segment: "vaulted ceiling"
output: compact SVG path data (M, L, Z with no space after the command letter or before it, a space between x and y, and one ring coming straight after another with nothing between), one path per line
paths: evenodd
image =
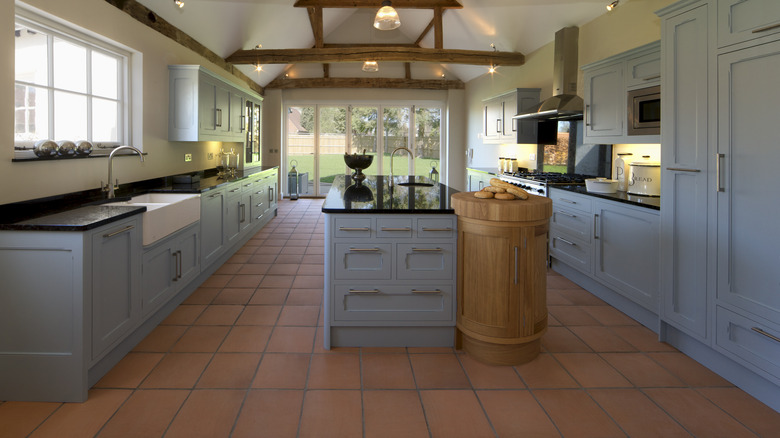
M184 8L178 8L172 0L136 0L221 57L227 59L243 50L253 50L259 43L263 47L258 53L270 53L279 49L312 49L318 41L310 17L311 8L295 6L296 0L185 0ZM579 26L606 12L607 0L456 0L445 0L449 3L459 3L463 8L443 9L441 20L442 49L455 51L506 52L526 54L534 51L553 40L555 31L565 26ZM396 0L396 5L402 24L399 29L383 32L373 28L373 18L382 0L376 0L377 8L331 7L335 0L297 0L305 5L322 5L322 41L325 47L360 45L414 45L423 49L435 49L435 31L428 26L434 21L434 9L404 9L404 3L415 3L414 0ZM286 74L298 78L367 78L374 77L393 78L438 79L442 77L466 82L485 73L488 67L482 65L422 62L410 59L411 64L397 61L380 61L379 73L366 73L361 70L362 63L355 61L330 64L323 69L323 64L297 61L293 64L260 62L263 71L255 71L255 62L238 65L238 69L262 87ZM354 5L372 0L354 0ZM284 57L273 62L286 62Z

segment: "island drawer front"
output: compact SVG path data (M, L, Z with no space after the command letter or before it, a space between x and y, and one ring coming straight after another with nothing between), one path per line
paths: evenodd
M412 238L412 217L398 218L390 218L384 217L382 218L377 218L376 236L382 238Z
M554 208L563 207L570 209L578 210L585 213L591 213L593 209L593 201L587 196L560 190L551 190L549 196L553 203Z
M441 218L420 218L417 222L417 236L420 238L452 238L456 236L457 228L456 223L456 218L452 217L443 217Z
M726 353L730 357L738 362L746 364L774 382L780 381L780 327L766 323L759 323L751 319L721 307L716 306L716 335L715 343L718 349Z
M592 217L592 213L585 213L581 211L568 209L561 206L555 205L550 221L551 227L561 232L578 238L586 242L591 242L591 237L593 228Z
M372 218L368 217L364 217L360 218L336 218L334 222L334 237L338 238L349 237L371 237L371 232Z
M392 244L387 243L367 244L363 243L359 244L355 243L340 243L335 245L334 264L334 279L365 279L388 280L392 277Z
M591 245L588 243L559 232L555 229L551 229L549 234L550 250L550 255L559 260L586 273L590 273L592 269Z
M429 243L416 243L412 244L397 244L396 269L396 274L398 279L416 279L425 280L432 279L451 280L453 277L453 267L454 257L453 244Z
M379 321L450 321L453 317L453 287L448 284L431 286L427 285L394 285L370 283L351 283L347 284L336 284L334 288L334 313L333 317L335 321L365 321L369 323L375 323Z

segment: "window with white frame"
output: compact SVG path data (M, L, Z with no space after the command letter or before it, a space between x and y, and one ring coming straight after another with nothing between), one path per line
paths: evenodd
M28 148L39 140L87 140L97 147L109 147L130 143L129 108L129 53L118 47L25 10L17 10L15 21L15 40L14 143L16 147Z

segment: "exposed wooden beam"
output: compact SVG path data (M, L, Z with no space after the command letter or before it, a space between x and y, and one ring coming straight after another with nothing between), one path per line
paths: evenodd
M435 7L434 10L433 23L434 21L434 47L437 49L443 49L443 28L442 15L443 11L441 7Z
M323 40L323 16L321 7L310 7L307 9L315 41L315 48L322 48L324 43Z
M456 80L420 80L389 78L317 78L295 79L286 79L282 76L269 83L265 88L270 89L317 88L379 88L402 89L424 89L433 90L464 89L465 85L462 81Z
M116 7L132 17L132 18L200 55L229 73L246 83L248 87L260 94L263 94L263 88L228 62L204 46L187 34L174 26L143 5L135 0L106 0L106 2ZM247 62L243 64L254 64L257 62Z
M348 47L346 48L357 47L369 48L372 47L420 47L416 44L406 44L384 43L352 43L348 44L338 43L327 43L322 47L329 48L341 48Z
M433 28L435 22L435 18L431 20L431 21L422 32L414 44L419 47L419 46L421 42L432 28Z
M411 63L407 62L404 64L405 68L405 77L406 79L410 79L412 78L411 71Z
M324 8L374 8L379 9L383 0L297 0L293 7L311 7L318 6ZM458 1L454 0L392 0L392 6L397 9L431 9L436 7L440 7L446 9L459 9L464 7Z
M452 64L510 66L524 65L525 60L523 54L515 52L461 50L450 50L409 47L344 47L340 48L239 50L227 58L228 62L235 64L276 64L338 62L363 62L368 59L379 61L414 62L426 62Z
M323 65L323 77L325 78L329 78L329 68L330 64L326 63L324 64Z

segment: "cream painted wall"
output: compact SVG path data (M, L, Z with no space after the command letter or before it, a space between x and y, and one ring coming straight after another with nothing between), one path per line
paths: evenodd
M473 158L467 163L467 167L496 167L498 156L512 156L518 158L520 167L535 168L535 162L529 160L529 154L536 152L536 145L484 145L479 135L482 130L482 100L514 88L542 88L541 99L552 96L552 76L554 46L553 42L530 54L526 54L526 62L523 66L499 68L494 75L486 74L466 84L466 103L468 124L467 129L465 147L474 149ZM660 21L654 12L672 3L677 0L632 0L624 3L610 13L606 13L580 27L578 61L581 66L660 39ZM582 73L580 72L578 82L578 94L582 96Z
M137 158L125 157L114 160L114 175L124 183L215 167L215 162L207 160L207 152L218 152L221 146L220 142L171 142L167 141L168 109L168 64L200 64L239 86L241 82L225 73L202 57L146 27L103 0L27 0L26 4L124 45L142 54L142 86L134 90L142 95L143 109L138 115L142 125L141 135L134 138L133 144L142 147L147 156L143 164ZM13 93L14 70L12 62L4 62L0 68L0 89L5 102L0 109L0 140L0 182L4 188L0 193L1 204L96 188L107 179L107 160L103 158L83 159L67 161L27 162L13 163L13 106L9 100ZM14 1L2 0L0 4L0 28L7 30L0 33L0 56L8 61L14 59L14 39L12 30L14 19ZM193 162L184 163L184 153L193 153ZM226 143L226 147L240 148L240 144Z

